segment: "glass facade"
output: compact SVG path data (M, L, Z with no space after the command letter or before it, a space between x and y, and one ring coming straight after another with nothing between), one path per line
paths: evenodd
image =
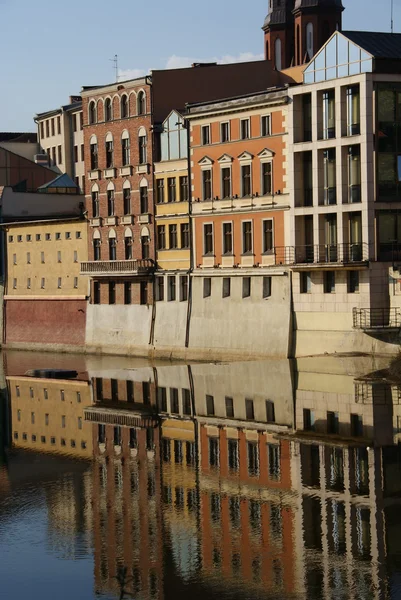
M401 190L401 84L393 83L378 83L376 88L377 92L377 150L378 154L377 161L377 170L378 196L387 200L397 200Z
M173 111L164 123L164 127L160 137L161 151L161 161L176 160L187 158L188 154L187 147L187 131L185 128L183 119L177 112Z

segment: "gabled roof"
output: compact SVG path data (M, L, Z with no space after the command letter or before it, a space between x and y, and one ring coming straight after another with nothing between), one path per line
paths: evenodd
M343 35L369 53L375 58L386 59L401 59L401 33L372 32L356 31L342 31Z
M0 142L7 142L30 143L37 143L37 133L21 132L0 132Z
M68 174L61 174L51 181L43 185L38 188L38 192L51 188L71 188L78 189L78 187Z

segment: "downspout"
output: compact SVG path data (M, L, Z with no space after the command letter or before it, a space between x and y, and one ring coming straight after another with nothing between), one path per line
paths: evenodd
M187 152L188 156L187 160L188 164L188 208L189 224L190 246L190 266L189 273L187 314L186 327L185 348L189 348L190 334L190 325L192 310L193 277L192 276L194 268L194 252L193 237L192 208L192 184L191 155L190 132L190 125L188 120L185 120L185 126L187 130Z
M154 166L155 150L154 127L153 116L154 118L154 99L153 94L152 81L150 77L146 76L145 81L149 86L149 90L151 102L151 125L150 129L151 133L152 163L152 208L153 220L152 229L153 233L154 253L155 270L157 269L156 250L156 232L155 209L155 177ZM155 280L155 271L153 271L151 276L152 294L152 311L150 332L149 339L149 345L154 346L154 337L156 317Z

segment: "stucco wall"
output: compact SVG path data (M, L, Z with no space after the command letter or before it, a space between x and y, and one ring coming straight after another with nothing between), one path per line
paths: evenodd
M186 328L188 303L179 301L169 302L156 302L156 313L154 337L154 345L159 348L164 347L178 347L185 348Z

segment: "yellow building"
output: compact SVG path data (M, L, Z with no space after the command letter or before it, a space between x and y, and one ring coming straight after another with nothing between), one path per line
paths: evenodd
M159 269L163 271L187 271L190 267L190 235L189 212L189 198L187 133L182 116L174 110L163 123L163 129L160 136L161 148L161 160L155 164L156 192L156 228L157 260Z
M8 345L23 347L51 344L61 347L72 346L83 346L85 342L86 312L88 289L88 278L80 274L80 263L88 259L87 227L86 220L79 218L66 218L54 220L39 220L27 222L9 223L5 226L7 249L7 270L4 303L4 323L3 342Z
M58 380L54 379L12 376L8 376L7 384L11 406L12 428L13 445L16 447L50 453L58 453L81 458L91 458L93 453L92 436L92 424L85 421L84 410L92 404L91 387L88 380Z

